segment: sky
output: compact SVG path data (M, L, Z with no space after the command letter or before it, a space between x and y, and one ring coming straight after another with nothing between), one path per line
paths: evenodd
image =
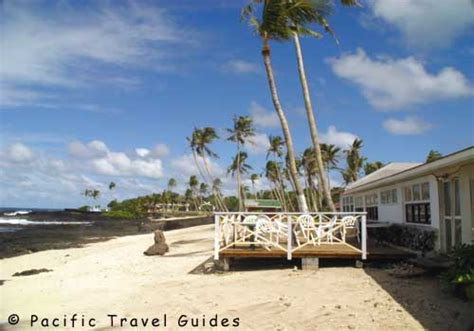
M180 193L184 190L189 176L197 173L186 139L195 127L215 127L221 139L210 147L220 157L211 161L211 171L223 181L225 194L235 192L235 180L225 174L236 146L226 140L226 128L232 127L233 116L252 116L257 134L246 148L254 172L260 174L264 167L269 135L281 135L279 123L273 110L261 56L261 42L248 25L239 20L240 9L246 2L238 0L120 1L21 1L5 0L0 2L1 51L0 56L0 206L61 208L79 206L88 202L81 194L87 187L102 190L100 202L104 205L113 198L121 199L162 191L171 177L176 178ZM301 42L313 105L321 140L345 149L357 137L364 141L362 152L369 161L396 162L423 162L431 148L447 154L474 144L474 64L474 6L470 0L361 0L362 8L336 8L329 19L340 43L324 33L321 39L303 38ZM298 154L311 145L292 43L271 42L271 53L277 86ZM340 174L331 172L331 184L341 184ZM263 178L256 184L258 189L268 187ZM117 188L110 193L107 185L113 180Z

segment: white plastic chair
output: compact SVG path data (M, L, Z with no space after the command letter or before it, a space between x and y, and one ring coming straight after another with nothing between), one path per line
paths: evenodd
M343 241L345 242L347 232L347 228L354 228L356 229L356 233L357 241L360 242L359 231L359 227L357 217L350 215L349 215L342 218L341 223L345 224L341 227L341 236Z
M337 221L337 216L334 216L328 223L320 225L317 227L316 231L318 242L318 244L321 244L321 238L325 235L326 235L327 241L331 243L332 245L333 241L333 228L335 224Z
M301 230L301 232L306 241L312 241L314 245L315 243L315 235L317 232L313 217L311 215L307 214L303 214L298 217L296 221L297 225L296 224L297 229ZM297 235L297 234L295 230L295 235L298 245L300 245L299 239Z

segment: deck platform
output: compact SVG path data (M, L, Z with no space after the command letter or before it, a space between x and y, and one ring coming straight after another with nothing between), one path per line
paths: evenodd
M293 258L305 258L309 257L335 259L360 259L361 257L360 253L345 245L341 244L329 244L323 243L318 246L307 246L297 250L292 253ZM238 248L228 248L220 252L220 257L225 258L286 258L287 254L286 252L275 248L268 250L261 247L250 248L252 247L240 247ZM392 260L407 259L415 256L415 254L394 248L385 246L373 245L368 246L367 260Z

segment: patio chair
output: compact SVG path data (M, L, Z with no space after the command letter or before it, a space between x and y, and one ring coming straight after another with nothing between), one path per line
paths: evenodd
M253 233L255 232L251 230L250 227L255 227L257 223L257 221L259 217L258 215L249 215L244 218L244 220L239 224L243 225L243 229L241 235L244 241L246 240L244 239L248 236L248 232Z
M297 234L297 230L301 230L301 232L303 236L307 242L311 241L314 244L316 244L315 237L317 230L312 216L308 214L303 214L298 217L296 221L295 238L297 242L298 246L300 246L300 242Z
M324 224L320 224L316 229L317 238L318 244L319 245L321 244L321 240L323 236L326 236L328 242L333 243L333 236L334 236L333 232L333 228L337 221L337 216L334 216L328 223Z
M345 216L341 219L341 223L345 224L340 228L341 239L345 242L347 234L347 229L355 229L356 237L358 242L360 243L359 231L358 220L356 216L348 215L349 216Z

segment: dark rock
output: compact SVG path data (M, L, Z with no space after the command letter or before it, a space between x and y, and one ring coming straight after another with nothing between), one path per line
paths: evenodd
M150 256L157 255L163 255L169 251L169 248L167 244L166 243L164 244L155 244L149 247L144 253L144 255Z
M163 255L169 251L169 247L166 243L166 239L162 231L157 229L154 233L154 240L155 244L149 247L144 253L144 255L150 256L155 255Z

